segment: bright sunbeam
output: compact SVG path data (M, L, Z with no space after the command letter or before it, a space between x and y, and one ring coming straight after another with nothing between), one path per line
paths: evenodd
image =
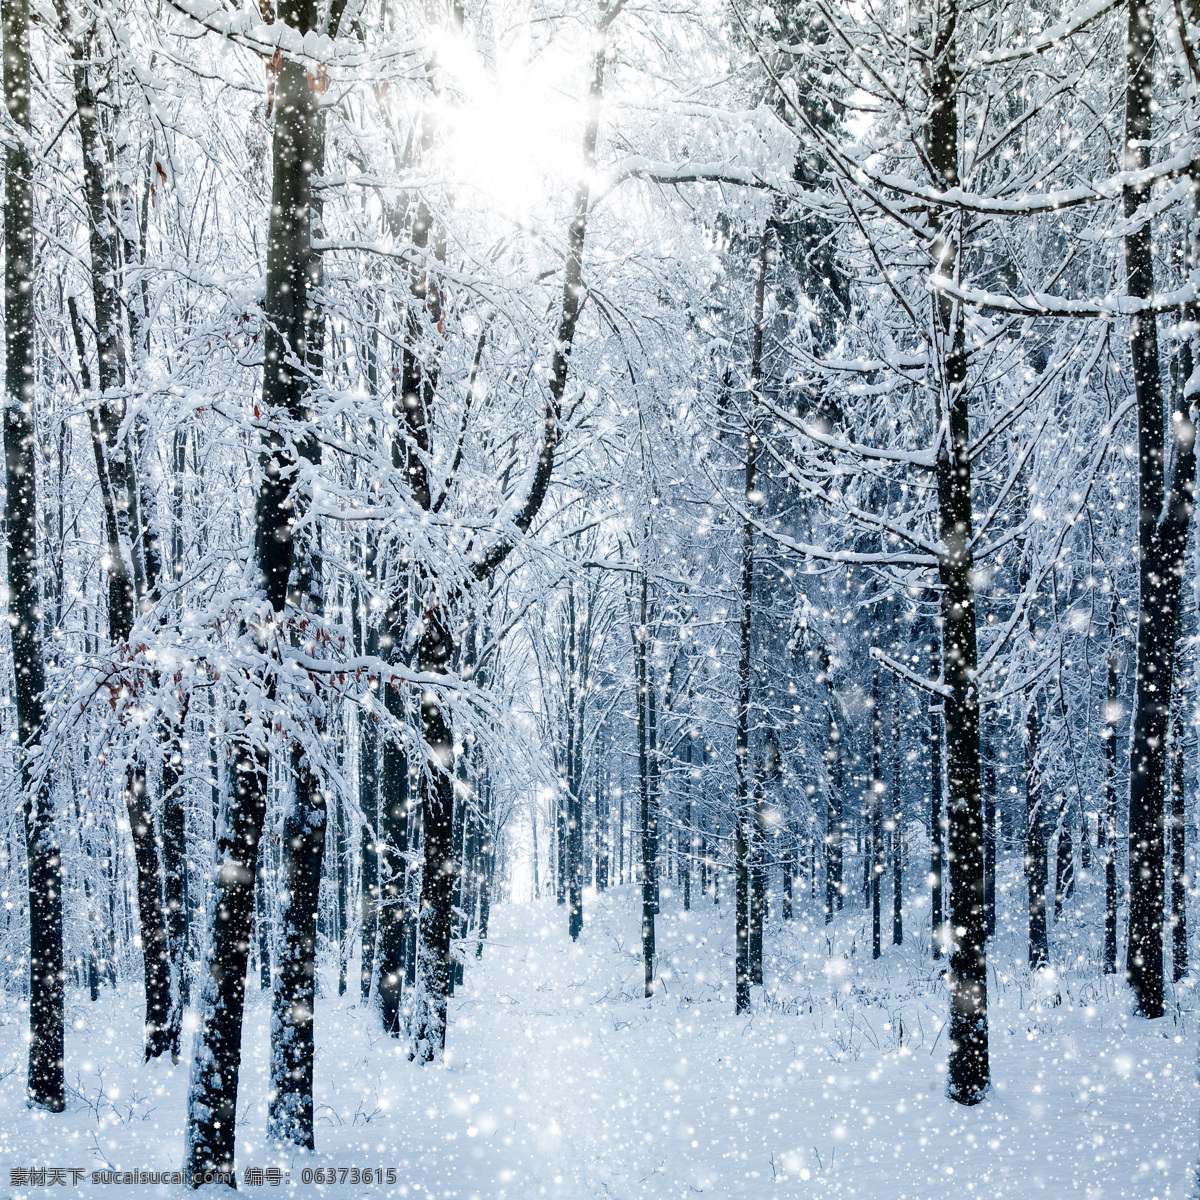
M537 209L549 185L578 173L578 126L583 107L575 98L571 78L575 65L569 51L555 46L530 59L525 45L500 50L497 62L490 63L462 38L448 40L438 51L450 85L440 111L447 165L453 178L479 191L499 209L517 217Z

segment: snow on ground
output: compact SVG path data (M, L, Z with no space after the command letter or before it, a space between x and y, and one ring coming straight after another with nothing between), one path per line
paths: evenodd
M1173 1014L1151 1024L1132 1016L1126 990L1095 971L1096 905L1087 901L1054 930L1061 946L1079 947L1076 965L1036 984L1018 964L1019 930L1002 928L991 978L992 1096L970 1111L944 1099L946 986L928 952L928 902L914 899L905 916L917 934L873 964L863 911L855 898L831 927L812 923L810 901L786 929L772 915L767 987L756 990L753 1016L733 1016L731 913L704 900L687 914L667 895L657 925L663 987L652 1003L642 998L638 896L628 887L587 897L585 930L577 946L565 935L566 912L551 901L496 906L491 939L453 1002L448 1060L443 1068L419 1068L349 996L318 1002L317 1154L278 1154L264 1145L268 1008L265 994L251 992L238 1116L238 1184L251 1194L384 1195L435 1198L877 1197L898 1200L950 1197L1181 1198L1192 1196L1199 1143L1194 990L1172 989ZM181 1194L175 1187L11 1187L10 1168L33 1166L170 1170L181 1165L188 1064L140 1064L140 993L105 993L98 1004L73 994L67 1052L68 1112L55 1117L25 1109L23 1014L11 998L0 1011L0 1196ZM303 1185L303 1169L395 1167L397 1183ZM289 1169L292 1188L244 1188L242 1172L246 1165Z

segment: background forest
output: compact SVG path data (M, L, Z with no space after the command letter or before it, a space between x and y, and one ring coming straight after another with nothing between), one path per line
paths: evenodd
M3 0L6 560L9 636L1 640L0 1146L13 1195L40 1194L48 1164L187 1172L186 1181L325 1183L325 1163L398 1195L740 1195L1058 1194L1183 1196L1196 1184L1195 1001L1186 909L1196 893L1198 551L1191 530L1200 363L1200 10L1193 0L782 0L754 9L734 0Z

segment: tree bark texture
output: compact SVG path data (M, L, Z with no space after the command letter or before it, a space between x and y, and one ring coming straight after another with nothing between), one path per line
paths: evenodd
M28 1095L29 1102L54 1113L65 1107L63 1068L64 1024L64 973L62 931L62 869L49 781L42 769L31 771L31 756L40 744L45 716L42 700L45 672L39 622L35 421L33 412L35 367L33 163L28 140L9 137L5 143L4 222L5 250L5 363L4 434L6 481L5 503L8 610L14 666L21 796L27 857L30 948ZM30 64L28 0L2 0L5 105L16 128L30 135Z
M936 300L937 334L940 341L939 422L941 433L935 469L939 508L941 608L946 689L945 698L949 830L947 852L951 889L949 921L953 939L951 953L948 1097L967 1106L982 1101L990 1083L987 1007L986 935L983 896L983 842L978 723L978 697L974 676L977 663L967 369L963 308L942 293ZM937 187L952 188L959 184L958 82L956 56L958 0L944 0L936 6L928 153ZM941 212L933 251L934 271L950 277L954 272L961 229L951 214Z
M892 690L892 815L891 819L892 829L893 904L892 943L899 946L903 942L903 807L900 783L900 745L899 681L894 679Z
M943 703L936 700L929 705L930 795L930 854L932 954L935 960L940 959L948 945L944 923L943 852L944 832L943 795L942 730ZM939 635L935 634L931 650L930 677L932 682L939 683L941 672Z
M254 744L255 724L249 719L234 747L231 794L218 834L215 897L208 934L206 961L201 975L200 1018L189 1085L185 1142L185 1169L190 1173L233 1170L245 987L254 905L255 870L264 817L269 761L264 746Z
M655 925L654 880L657 851L653 827L649 755L648 708L649 605L647 576L643 572L640 585L639 623L635 631L635 690L637 705L637 737L641 840L642 941L645 997L652 997L654 990L655 954Z
M872 957L877 960L881 955L881 880L884 868L883 857L882 815L884 785L881 776L881 719L879 705L879 676L877 668L873 675L872 690L872 769L869 811L869 842L870 876L869 885L872 928Z
M273 978L271 1025L270 1086L267 1123L268 1137L277 1142L314 1149L313 1110L314 1020L316 984L316 949L319 890L326 834L327 807L318 779L297 749L292 756L293 793L287 804L282 829L284 883L280 915L279 962Z
M267 426L260 456L261 476L256 504L254 558L259 584L276 620L283 618L294 568L301 597L319 592L319 560L307 553L297 562L292 534L298 496L296 453L313 463L320 455L313 433L302 430L312 420L308 392L307 351L314 314L307 299L312 264L311 173L323 158L314 78L302 63L281 57L276 84L276 117L272 143L272 193L268 229L262 417ZM212 928L189 1096L185 1144L185 1168L193 1174L207 1169L232 1170L246 966L253 916L254 868L263 827L268 768L265 730L246 726L235 749L234 788L218 844L218 871ZM276 19L303 34L318 28L316 0L281 0ZM282 417L303 431L290 443L277 424ZM256 682L273 700L275 681L265 677ZM263 655L269 643L264 631L254 631Z
M1156 316L1149 314L1130 317L1129 328L1138 422L1139 610L1130 778L1129 825L1129 920L1126 972L1139 1012L1149 1019L1163 1015L1163 922L1165 879L1165 794L1168 769L1166 754L1178 602L1195 475L1195 430L1187 413L1174 413L1169 435L1175 439L1174 472L1169 486L1165 478L1167 452ZM1152 126L1155 37L1152 7L1144 0L1129 0L1126 45L1125 140L1124 169L1130 173L1149 166ZM1126 288L1128 296L1142 300L1155 294L1151 221L1135 223L1125 238ZM1135 181L1123 189L1124 215L1131 220L1151 198L1151 185Z

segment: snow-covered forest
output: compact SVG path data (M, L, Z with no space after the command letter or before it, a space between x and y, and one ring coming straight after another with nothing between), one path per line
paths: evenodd
M1200 1194L1195 940L1200 707L1200 538L1191 533L1200 381L1200 0L294 0L3 0L5 589L9 634L0 641L0 1194L17 1198L116 1184L163 1196L182 1184L421 1197L1190 1196Z

